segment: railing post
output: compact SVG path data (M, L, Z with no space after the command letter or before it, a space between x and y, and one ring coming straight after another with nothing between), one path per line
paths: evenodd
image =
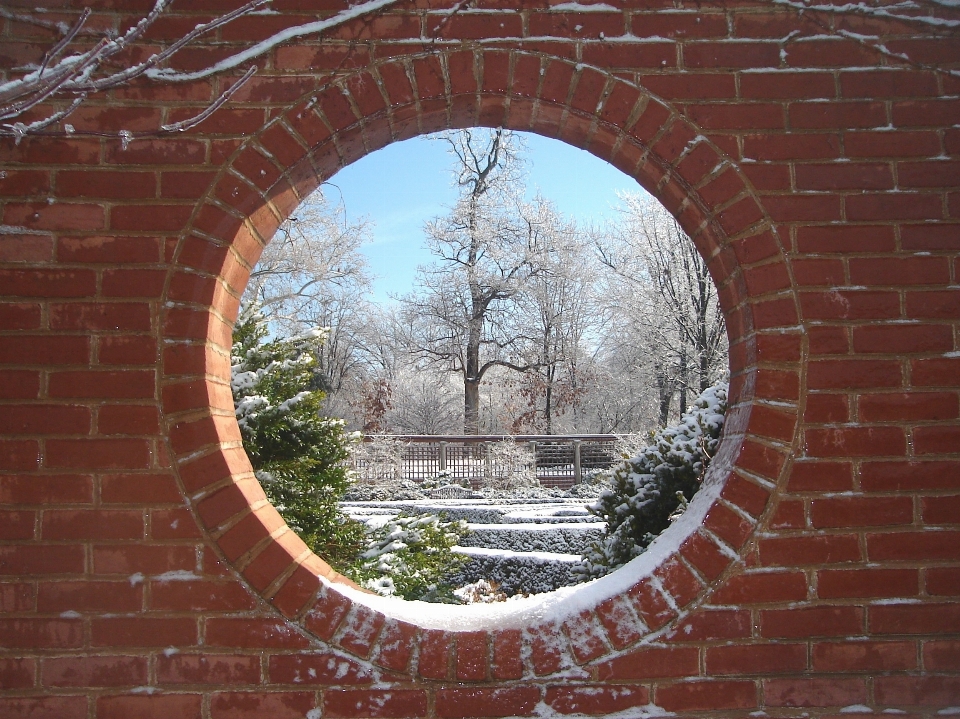
M528 447L530 452L532 456L532 468L534 475L539 481L539 477L537 477L537 461L536 448L537 444L536 441L528 441Z
M574 473L574 484L578 484L582 482L581 459L581 440L577 439L572 441L573 447Z
M439 471L444 472L447 468L447 450L448 442L439 442Z
M484 478L488 483L492 476L490 454L488 443L484 442L481 445L483 455L484 471Z

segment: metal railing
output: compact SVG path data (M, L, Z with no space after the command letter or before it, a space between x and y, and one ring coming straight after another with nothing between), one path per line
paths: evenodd
M493 479L524 468L516 462L525 463L528 470L533 469L541 485L567 488L582 481L585 471L609 468L619 458L615 450L617 435L487 435L469 436L397 435L371 435L364 437L364 443L378 451L357 453L354 458L354 467L360 481L373 482L387 477L420 481L444 476L452 480L468 481L475 489ZM504 442L512 442L526 449L526 453L498 453L496 445Z

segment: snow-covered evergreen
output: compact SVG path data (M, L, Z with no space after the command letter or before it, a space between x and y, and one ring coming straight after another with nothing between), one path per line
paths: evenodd
M651 438L650 444L635 456L625 460L610 470L611 484L590 507L590 511L608 524L605 536L585 552L583 564L578 570L583 578L595 578L606 574L625 564L638 555L682 512L701 484L706 469L717 448L727 407L727 382L719 382L702 393L676 425L659 430Z

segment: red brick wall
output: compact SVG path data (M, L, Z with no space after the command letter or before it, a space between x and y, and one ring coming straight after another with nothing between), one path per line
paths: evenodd
M140 82L91 99L71 119L77 135L0 142L2 217L0 283L0 717L477 717L658 711L726 717L828 715L855 705L927 716L960 703L960 335L960 129L958 12L924 0L900 19L839 6L800 13L787 3L642 0L587 12L550 9L546 1L483 0L450 15L443 3L402 1L386 12L288 42L256 60L261 72L224 108L193 131L121 144L117 130L148 131L199 112L237 73L175 86ZM617 573L604 601L574 595L533 619L474 623L467 632L438 619L407 623L357 603L266 503L239 443L227 381L231 323L250 268L282 218L336 169L390 142L438 129L479 124L532 130L589 150L634 177L676 214L710 263L728 320L735 404L709 491L695 502L702 525L676 528L661 543L655 563ZM288 27L330 16L341 3L274 0L275 13L237 20L180 55L178 67L199 67ZM143 53L239 2L235 0L181 0L149 33ZM32 26L5 20L0 58L4 68L38 60L51 38ZM91 0L98 25L127 26L149 8L147 2Z

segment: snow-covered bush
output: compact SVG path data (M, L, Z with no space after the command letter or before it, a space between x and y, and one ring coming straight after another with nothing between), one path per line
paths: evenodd
M398 515L370 533L367 550L362 553L360 565L349 574L366 588L386 596L396 596L411 600L451 602L459 601L452 595L452 586L446 580L465 560L451 550L468 530L463 522L447 522L434 515L412 516Z
M611 484L590 507L591 512L605 520L607 525L605 537L586 551L579 571L584 578L593 578L609 573L639 555L666 528L699 488L707 467L717 448L727 406L727 383L721 382L704 391L676 426L661 429L652 436L650 444L636 455L611 469Z
M468 584L453 591L454 595L465 604L481 604L502 602L507 600L507 596L500 589L498 583L482 579L474 583Z
M486 459L488 470L484 479L484 486L497 490L509 490L525 487L539 487L539 482L536 475L535 454L526 446L511 439L486 444Z
M268 340L267 322L256 307L247 307L235 326L231 358L231 381L236 415L246 452L268 497L290 526L315 551L339 569L347 568L364 546L364 527L341 512L337 503L351 480L345 461L354 438L346 432L342 420L321 417L320 406L325 394L317 389L315 352L326 335L318 330L296 337Z

